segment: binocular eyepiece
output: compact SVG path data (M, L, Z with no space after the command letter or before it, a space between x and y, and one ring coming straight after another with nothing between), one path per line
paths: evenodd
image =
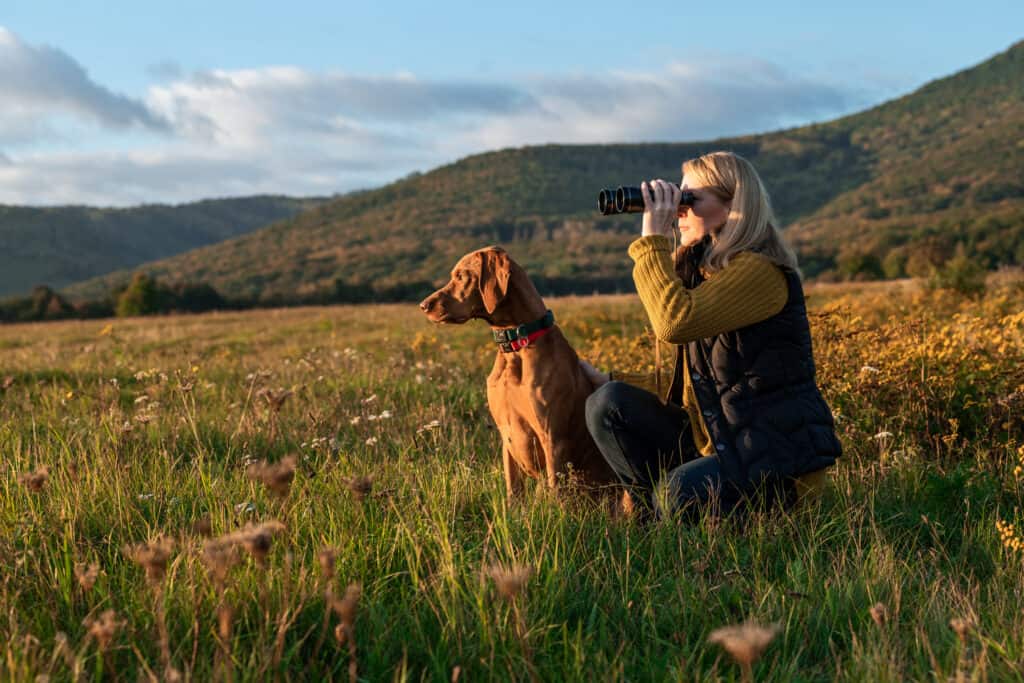
M609 215L625 213L642 213L645 209L645 205L643 195L639 187L627 187L623 186L616 189L607 188L600 191L598 199L598 209L604 215ZM693 206L696 200L695 194L688 190L683 190L680 199L680 206Z

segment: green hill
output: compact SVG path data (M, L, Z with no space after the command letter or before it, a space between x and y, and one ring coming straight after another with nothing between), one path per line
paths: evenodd
M948 258L958 246L988 267L1024 262L1024 41L976 67L926 85L912 94L831 122L765 134L685 144L547 145L481 154L380 188L333 201L244 236L144 266L158 277L210 282L225 295L268 303L410 299L421 295L445 277L460 254L490 243L503 243L529 270L543 293L630 289L630 264L624 249L638 232L639 217L604 218L596 214L595 201L598 189L652 177L678 178L681 160L709 151L727 148L749 157L763 174L786 232L800 251L806 276L874 277L912 275ZM72 288L72 295L98 295L128 275L121 272Z
M175 206L151 205L121 209L108 209L74 206L41 208L0 205L0 296L23 294L38 284L60 287L88 278L166 257L201 246L223 241L296 214L322 201L275 196L255 196L241 198L209 200Z

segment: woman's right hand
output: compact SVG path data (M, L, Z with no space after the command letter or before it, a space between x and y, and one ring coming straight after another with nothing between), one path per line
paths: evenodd
M641 183L641 192L644 198L645 206L642 223L642 236L657 235L671 236L677 222L681 190L678 186L660 179Z

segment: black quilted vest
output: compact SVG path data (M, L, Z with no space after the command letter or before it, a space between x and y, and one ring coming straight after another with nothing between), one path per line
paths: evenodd
M677 372L668 396L678 396L681 391L681 372L688 372L713 446L719 457L724 478L742 490L750 490L767 477L801 475L832 465L841 454L841 446L834 433L834 419L816 384L812 345L802 286L797 272L783 268L788 287L788 300L779 313L759 323L687 344L690 367L677 363ZM687 287L695 287L703 279L691 256L690 268L681 263L680 273Z

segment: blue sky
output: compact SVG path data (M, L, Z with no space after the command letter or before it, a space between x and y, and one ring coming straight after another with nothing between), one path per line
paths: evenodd
M637 10L633 2L499 3L193 2L64 2L5 0L0 20L0 202L28 204L76 203L118 205L259 193L328 194L377 185L481 151L528 144L705 139L799 125L857 111L984 60L1024 37L1024 2L836 3L674 3Z

